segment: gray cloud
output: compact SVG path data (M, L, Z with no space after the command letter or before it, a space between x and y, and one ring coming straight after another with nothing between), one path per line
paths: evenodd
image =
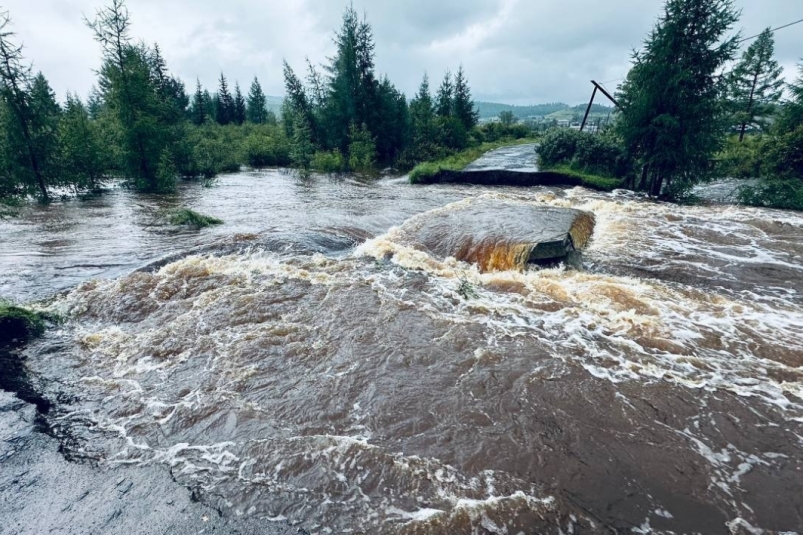
M377 67L409 95L414 92L424 71L428 71L435 86L447 68L455 69L462 62L469 76L476 99L523 104L553 101L582 102L588 98L591 78L609 82L626 74L632 49L639 46L661 12L662 0L609 0L605 3L588 0L354 0L355 9L366 12L377 38ZM144 0L129 0L134 35L148 43L159 42L172 70L192 87L197 76L205 86L215 87L220 71L246 88L254 76L258 76L268 94L283 94L281 63L285 57L296 69L303 70L305 57L318 64L332 53L332 31L337 27L345 4L328 0ZM7 0L3 7L11 12L16 33L25 44L27 56L45 73L61 96L69 89L85 96L94 82L99 51L82 19L83 13L91 17L103 0ZM786 0L736 0L743 13L738 29L746 36L803 18L803 4ZM795 64L803 54L803 25L777 33L777 55L791 80L796 75Z

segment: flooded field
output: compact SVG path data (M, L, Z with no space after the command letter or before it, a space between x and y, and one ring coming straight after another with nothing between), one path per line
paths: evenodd
M722 533L801 532L803 513L803 216L797 213L720 205L684 207L651 202L628 193L549 188L413 187L398 179L371 181L317 177L302 181L278 171L227 176L211 190L189 185L174 197L157 199L120 190L99 198L31 208L17 220L0 222L0 293L21 301L46 300L46 306L70 319L26 350L28 370L53 405L46 419L61 434L68 459L97 463L99 469L168 467L174 479L227 518L264 517L315 533L460 534L603 533ZM483 227L443 225L452 209L481 211L492 200L512 237L528 229L524 206L575 208L595 215L596 229L584 255L584 269L503 269L522 265L491 261L507 245L475 250L470 264L443 253L440 244L455 250L488 236ZM162 224L160 212L180 204L223 219L227 224L201 233Z

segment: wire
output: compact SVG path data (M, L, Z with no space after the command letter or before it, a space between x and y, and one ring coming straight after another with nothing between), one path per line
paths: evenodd
M780 30L793 26L797 24L803 23L803 19L787 24L771 30L773 33ZM738 43L742 43L749 40L754 39L760 36L761 34L756 35L739 40Z

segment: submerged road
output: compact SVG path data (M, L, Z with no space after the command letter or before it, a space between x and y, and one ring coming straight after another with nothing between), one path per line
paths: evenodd
M538 172L536 148L536 144L525 144L513 146L503 147L489 152L485 154L480 158L466 167L463 172L498 171L509 171L527 173L531 173Z

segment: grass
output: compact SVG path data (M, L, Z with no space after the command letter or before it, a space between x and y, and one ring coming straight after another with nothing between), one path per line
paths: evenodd
M485 153L502 147L533 143L533 139L524 138L512 141L502 141L487 143L472 147L437 161L431 162L425 162L418 165L410 172L409 179L411 184L420 184L429 182L442 171L461 171L470 164L478 159Z
M611 191L618 188L622 188L623 180L615 178L608 177L582 172L574 169L567 165L560 165L544 170L573 178L579 181L582 185L591 189L606 191Z
M182 208L175 211L170 214L169 219L170 223L174 225L190 226L196 229L201 229L210 226L223 224L222 220L209 216L204 215L185 208Z
M15 342L24 342L43 333L45 329L45 321L46 317L43 314L13 305L9 303L0 301L0 344L9 344Z

